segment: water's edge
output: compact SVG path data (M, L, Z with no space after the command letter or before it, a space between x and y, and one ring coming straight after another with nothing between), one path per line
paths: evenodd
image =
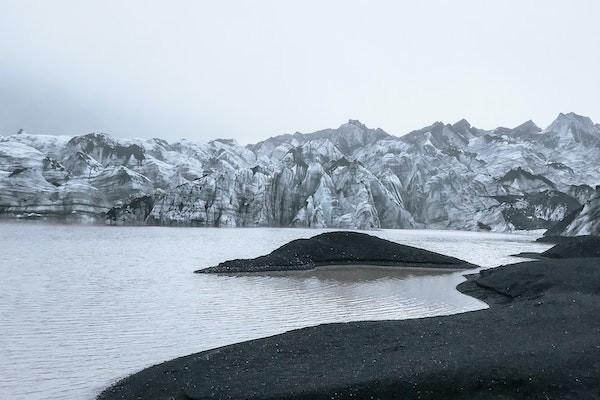
M220 276L191 273L196 269L232 258L247 258L265 254L293 239L313 236L323 231L304 229L253 228L249 229L179 229L160 227L120 227L111 229L101 226L2 222L0 226L0 264L4 278L0 283L0 314L5 322L0 329L0 357L5 361L0 367L0 398L25 397L31 399L91 398L117 379L154 364L183 355L309 326L335 322L415 318L481 309L487 305L455 290L468 271L436 273L410 270L389 272L390 268L321 267L314 270L295 273L242 276ZM379 230L368 233L387 239L464 259L485 268L518 260L507 255L526 251L542 251L550 246L533 243L533 236L444 231Z

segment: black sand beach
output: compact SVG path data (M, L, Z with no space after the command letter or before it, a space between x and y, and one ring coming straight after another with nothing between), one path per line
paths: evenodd
M267 255L251 259L238 259L226 261L215 266L194 271L198 273L227 273L305 270L328 265L371 265L420 268L459 269L469 269L478 267L456 258L414 247L403 245L363 233L343 231L325 233L306 239L300 239L294 240L280 247Z
M545 257L556 258L571 258L594 257L600 257L600 237L588 235L589 236L564 237L554 246L550 249L540 254Z
M584 236L565 237L561 236L549 236L540 238L536 241L543 243L551 243L555 244L553 247L541 253L523 253L517 254L514 256L527 258L540 259L550 258L554 259L581 258L600 257L600 237L591 235Z
M487 302L489 309L450 316L398 321L371 321L324 325L301 329L270 337L237 344L186 356L151 367L122 380L102 393L98 400L138 399L600 399L600 257L525 262L483 271L457 287L460 291Z

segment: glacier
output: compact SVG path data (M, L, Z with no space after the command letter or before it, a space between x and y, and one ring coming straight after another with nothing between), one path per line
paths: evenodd
M545 130L528 121L514 128L478 129L465 120L450 124L439 122L399 137L379 129L372 129L354 119L337 128L308 133L284 134L245 147L230 139L219 139L203 143L183 139L172 143L162 139L126 139L98 133L76 136L35 135L24 133L0 136L0 218L36 218L116 224L234 227L263 226L366 229L389 228L421 228L506 231L548 228L583 209L586 220L599 215L587 204L597 196L594 187L600 183L600 126L588 118L573 113L560 114ZM570 233L590 231L581 224L568 229Z

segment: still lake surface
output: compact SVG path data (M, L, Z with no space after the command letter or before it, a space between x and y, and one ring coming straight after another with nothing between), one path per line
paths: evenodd
M263 228L233 229L55 225L23 222L0 224L0 399L93 399L97 393L117 379L164 360L215 347L284 332L288 330L322 323L361 320L400 319L453 314L487 307L484 303L459 293L453 288L464 279L461 272L442 273L372 268L341 267L299 272L236 276L193 274L194 270L232 258L253 257L264 254L293 239L316 235L324 230ZM508 234L423 230L383 230L368 232L383 238L457 257L485 267L520 261L508 255L526 251L543 251L551 246L532 242L540 233Z

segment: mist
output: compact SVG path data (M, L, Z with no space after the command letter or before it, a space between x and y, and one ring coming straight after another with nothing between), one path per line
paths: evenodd
M465 118L478 127L515 126L532 117L539 126L546 126L560 112L574 111L600 121L600 47L599 2L581 1L508 1L491 3L476 1L379 2L354 1L306 2L190 2L101 1L5 2L0 15L0 134L11 134L22 128L31 133L80 134L96 131L123 137L188 138L198 140L233 138L244 145L278 134L336 127L351 117L399 136L438 120L450 122Z

